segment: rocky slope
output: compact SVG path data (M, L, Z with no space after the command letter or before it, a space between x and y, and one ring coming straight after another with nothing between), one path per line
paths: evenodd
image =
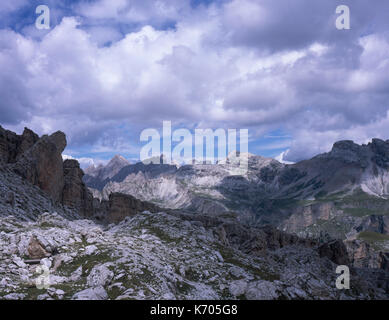
M188 216L181 217L163 213L143 212L118 224L103 227L88 220L70 221L56 214L42 214L36 222L22 223L13 217L1 218L0 247L0 299L197 299L388 299L388 282L384 271L352 268L351 290L339 290L335 288L336 268L337 258L344 259L341 248L330 244L324 247L307 240L302 240L271 229L246 229L232 220L227 223L205 217L195 220ZM35 272L37 267L24 258L37 253L41 254L40 265L47 268L44 274ZM34 285L37 278L51 285L46 289L39 289Z

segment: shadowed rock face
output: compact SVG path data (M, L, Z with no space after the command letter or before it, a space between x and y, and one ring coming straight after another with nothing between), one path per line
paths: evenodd
M84 174L76 160L68 160L64 163L62 157L62 153L65 148L67 143L65 134L59 131L49 136L45 135L39 138L39 136L29 129L25 128L22 135L18 135L10 131L5 130L0 127L0 162L3 162L7 168L12 170L24 179L43 190L52 199L55 204L64 204L74 209L83 216L88 217L93 217L93 198L82 180Z
M85 185L82 180L84 174L80 167L78 161L74 160L65 160L63 164L64 172L64 186L62 194L62 203L67 206L75 208L80 214L86 217L93 217L93 196Z
M13 166L14 171L33 184L38 186L50 195L55 202L58 202L62 200L62 192L64 185L64 179L62 153L66 145L66 138L64 133L59 131L49 136L45 135L40 139L31 147L21 155L19 159Z
M133 216L138 213L149 211L153 213L161 211L157 206L151 203L141 201L131 196L118 193L112 193L109 198L108 204L105 200L102 203L102 207L104 207L106 211L103 215L104 215L109 223L117 223L125 219L126 217Z
M330 242L322 244L318 249L318 250L320 257L326 257L335 263L339 265L349 265L350 261L349 260L347 249L343 241L339 240L335 240Z
M14 163L21 155L31 147L39 140L39 136L29 129L25 127L23 134L20 136L10 131L3 129L0 125L0 162L10 163Z

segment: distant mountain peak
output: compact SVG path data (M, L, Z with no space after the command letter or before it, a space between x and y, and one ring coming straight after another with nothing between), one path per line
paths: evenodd
M125 165L129 165L130 163L129 161L122 156L118 154L117 154L110 160L106 166L107 167L114 165L121 164Z
M122 156L117 154L108 162L105 166L101 164L97 167L94 165L90 167L85 170L86 175L84 178L86 182L93 185L99 182L104 181L113 177L123 168L131 164L130 162Z

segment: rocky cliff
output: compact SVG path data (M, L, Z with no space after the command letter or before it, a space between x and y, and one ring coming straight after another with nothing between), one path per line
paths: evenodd
M109 200L96 201L94 205L95 214L95 218L100 221L110 223L118 223L122 221L127 217L131 217L141 212L148 211L154 213L163 211L163 209L159 208L155 205L151 203L142 201L132 196L119 193L111 193L109 196Z
M82 180L84 174L80 168L78 162L74 160L68 160L63 163L62 153L65 148L67 143L65 134L59 131L51 135L45 135L40 137L30 130L26 128L21 136L4 129L0 127L0 157L3 167L19 175L23 180L27 181L43 190L51 199L54 205L65 205L74 208L81 215L90 217L94 214L92 205L93 199L91 194Z
M64 172L64 185L62 193L62 202L63 204L76 209L82 216L92 218L94 214L93 200L93 196L84 183L82 179L84 175L77 160L65 160L63 164Z

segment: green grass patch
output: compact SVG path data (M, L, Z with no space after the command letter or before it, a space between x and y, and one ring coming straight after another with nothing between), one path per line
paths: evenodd
M360 239L370 243L372 242L383 241L389 241L389 235L386 235L374 232L366 231L364 231L358 234L358 239Z
M225 263L227 263L232 264L241 268L245 270L260 279L265 280L272 282L276 280L280 280L280 275L276 274L265 269L260 269L252 265L247 264L243 263L241 259L236 259L233 250L229 249L230 248L219 247L219 250L223 258Z
M156 227L148 226L150 227L147 227L149 231L159 238L160 239L165 242L170 243L177 243L179 242L178 239L170 237L169 235L160 229Z

